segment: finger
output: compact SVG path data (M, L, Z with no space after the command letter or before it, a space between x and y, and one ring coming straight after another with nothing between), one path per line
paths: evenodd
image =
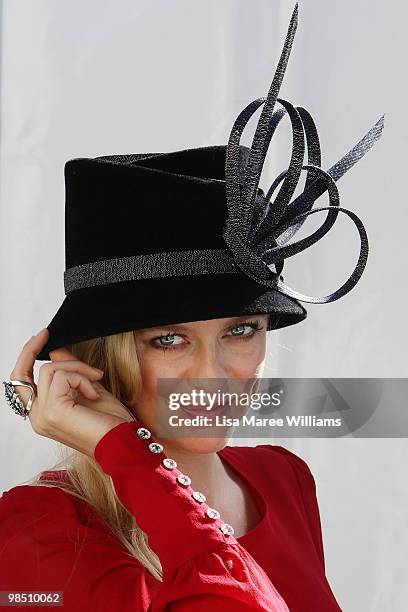
M14 391L25 408L27 407L30 398L32 394L31 390L29 388L19 385L13 385L14 387ZM36 402L36 394L34 393L31 404L30 411L32 410Z
M92 381L92 383L93 387L97 390L100 395L100 396L107 395L111 395L110 393L105 386L104 386L98 381Z
M28 381L36 388L33 371L35 361L38 353L48 340L49 332L47 328L43 328L37 335L33 336L24 344L13 369L10 375L10 380L16 380L16 379ZM30 389L22 386L16 386L15 390L24 406L26 406L30 397L31 393Z
M48 396L48 401L57 403L57 401L65 397L72 401L72 390L78 391L86 398L92 400L98 399L99 395L89 380L84 376L76 372L67 372L63 370L58 370L53 377Z
M33 367L38 353L43 347L47 341L49 336L49 332L47 328L45 328L36 335L31 337L24 345L20 353L10 376L11 379L18 378L26 380L28 379L33 383Z
M49 391L53 378L57 372L62 371L76 373L80 374L88 379L95 381L99 379L103 376L103 372L87 364L78 360L73 361L67 361L47 363L41 366L37 386L37 390L38 396L42 402L47 401Z

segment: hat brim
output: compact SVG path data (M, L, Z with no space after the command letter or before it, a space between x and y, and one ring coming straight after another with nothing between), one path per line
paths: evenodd
M47 327L50 333L49 340L37 356L39 361L50 360L49 351L78 342L95 338L138 329L187 322L247 315L269 314L268 331L295 324L307 318L307 310L296 300L254 281L244 274L229 274L171 277L123 282L97 286L75 291L67 295L52 320Z

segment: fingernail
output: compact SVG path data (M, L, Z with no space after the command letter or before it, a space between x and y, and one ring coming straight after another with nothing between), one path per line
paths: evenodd
M48 328L42 328L41 330L37 332L36 336L37 336L43 331Z
M98 372L102 374L104 373L104 371L98 368L94 367L93 369Z

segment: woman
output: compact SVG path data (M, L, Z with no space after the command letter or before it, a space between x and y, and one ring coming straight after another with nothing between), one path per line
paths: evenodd
M175 438L163 441L165 457L175 460L178 467L167 472L160 464L163 458L147 450L145 440L133 435L140 426L155 431L155 381L161 377L250 378L260 376L265 356L267 314L248 319L237 317L188 323L183 332L149 328L88 341L50 352L53 361L40 367L38 394L28 415L34 431L75 450L69 459L66 471L43 473L37 483L53 488L18 486L3 494L0 506L2 590L63 591L65 609L111 610L313 610L339 610L326 579L318 509L312 475L303 460L280 446L229 447L223 437ZM33 378L32 370L35 357L49 336L46 328L25 344L10 378ZM192 486L167 489L167 483L177 484L175 473L190 476ZM206 507L218 510L221 518L213 521L203 513ZM118 398L136 397L127 410ZM207 502L195 501L192 491L204 493ZM221 532L220 525L232 525L234 535ZM22 400L27 403L29 390L21 389ZM74 388L80 393L74 402L69 392ZM171 503L178 493L180 506ZM70 496L72 490L82 497Z
M107 156L69 160L65 167L66 195L66 267L64 278L66 297L50 324L26 343L5 386L7 400L16 413L28 418L35 432L56 441L71 452L64 461L28 485L17 486L4 493L0 501L0 591L61 591L66 610L176 611L243 610L307 612L340 610L325 576L324 556L314 479L305 461L279 445L228 446L230 436L176 437L156 435L162 423L155 419L158 379L214 379L243 380L261 377L265 356L266 332L303 321L307 313L299 301L323 303L341 298L359 281L367 259L367 235L357 215L340 207L336 182L380 137L383 119L329 172L322 171L317 130L308 111L277 98L293 42L297 21L296 5L277 70L266 99L258 99L242 111L233 126L228 145L161 153ZM363 245L354 273L336 292L321 298L306 297L283 284L283 260L303 250L321 238L333 224L340 210L355 222ZM289 169L277 178L266 195L258 186L264 159L274 130L287 112L292 124L294 150ZM306 238L285 245L310 213L325 209L329 213L321 228ZM240 145L241 134L252 113L265 101L251 149ZM302 169L308 170L304 191L291 203ZM327 189L331 205L311 211L313 203ZM41 366L37 385L33 379L34 360L52 360ZM280 182L281 187L273 202L269 200ZM302 166L306 146L309 164ZM273 112L277 100L283 108Z

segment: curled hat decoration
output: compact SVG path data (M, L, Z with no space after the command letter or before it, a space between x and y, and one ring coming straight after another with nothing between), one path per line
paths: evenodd
M325 303L337 300L353 288L363 273L368 257L368 238L363 224L355 213L339 205L339 193L335 182L359 161L381 136L384 125L384 114L361 140L340 160L327 171L322 169L320 143L315 123L307 110L278 97L291 51L298 21L298 4L296 4L292 16L279 63L267 96L253 101L239 114L232 128L227 147L225 172L228 215L223 232L223 237L240 269L254 280L300 301L312 303ZM359 232L361 245L358 260L354 270L346 282L333 293L322 297L313 297L297 292L286 285L281 274L285 259L305 250L323 237L335 223L339 211L352 218ZM293 148L289 167L276 178L266 194L258 187L263 166L270 142L281 120L288 113L293 134ZM241 135L250 118L262 104L264 105L257 124L242 184L240 178L239 152ZM301 227L307 216L325 210L329 211L322 226L306 238L286 244ZM303 170L307 170L307 175L303 192L291 201ZM327 189L330 205L312 209L314 203ZM303 164L306 147L309 163ZM280 183L280 188L275 198L270 200ZM277 101L283 107L274 111ZM275 271L270 269L271 264L275 266Z

